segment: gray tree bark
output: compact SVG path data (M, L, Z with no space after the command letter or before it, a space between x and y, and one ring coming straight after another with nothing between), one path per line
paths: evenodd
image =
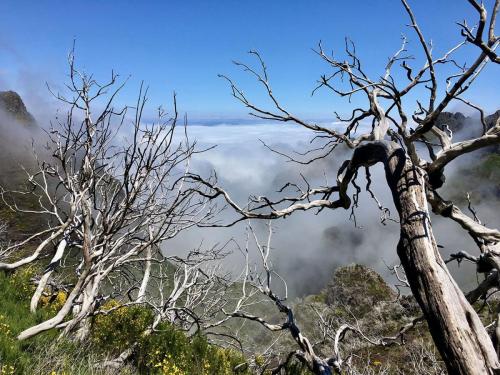
M397 250L413 294L421 307L429 325L430 332L450 374L476 375L481 374L500 374L500 364L493 343L478 316L450 274L438 250L432 231L426 194L426 172L413 164L403 149L394 143L381 141L366 144L356 149L348 169L352 170L364 165L372 165L379 161L384 164L387 181L392 193L394 202L400 217L401 234Z

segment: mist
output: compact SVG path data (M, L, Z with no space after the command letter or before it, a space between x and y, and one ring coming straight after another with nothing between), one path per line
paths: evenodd
M357 263L371 267L392 284L397 282L387 266L398 264L396 248L399 237L399 223L389 220L382 223L378 206L365 190L366 178L361 170L356 183L363 188L353 217L350 209L298 212L286 218L273 221L272 258L275 270L287 281L290 296L300 296L320 292L326 285L337 267ZM336 173L341 163L350 157L350 150L339 147L333 154L306 166L290 162L284 157L270 151L263 143L284 153L308 150L314 133L298 126L275 123L244 122L215 125L188 125L188 133L190 140L196 140L200 149L215 146L209 151L196 155L192 163L191 171L206 177L213 171L217 173L219 184L240 204L244 204L250 195L274 197L279 196L278 190L288 181L305 187L302 175L313 188L335 183ZM33 139L36 153L48 158L48 151L44 147L44 132L40 126L29 127L0 110L0 130L2 135L0 183L10 185L13 176L20 179L19 168L33 165ZM244 247L246 223L242 222L230 228L192 228L164 244L164 253L182 253L201 244L207 248L233 239ZM469 237L455 222L432 215L433 228L444 258L461 249L475 253L475 245ZM398 220L381 164L371 167L372 189L382 204L390 210L392 219ZM486 199L476 202L475 208L483 222L498 227L498 199ZM450 182L464 179L462 167L476 163L479 153L473 153L452 162L445 172ZM473 265L463 263L459 269L455 263L449 265L459 283L468 290L476 281ZM226 259L225 268L236 275L243 266L243 257L236 251ZM263 242L267 235L267 221L257 221L252 224ZM34 112L42 118L45 125L53 114L51 105L45 111L39 108ZM445 199L462 190L447 183L442 193ZM228 209L221 214L220 221L228 224L235 215ZM484 194L480 183L476 191L472 191L472 200ZM339 124L325 124L334 127ZM354 192L351 185L350 195Z
M40 156L42 160L49 155L48 151L44 146L44 141L46 141L46 135L42 128L36 124L28 124L15 118L9 113L0 108L0 132L1 136L0 147L0 181L3 186L16 187L27 175L21 171L24 168L29 169L36 164L35 153Z
M356 221L352 219L350 209L325 210L318 214L313 211L295 213L287 218L273 221L273 260L276 271L287 280L290 294L297 296L320 292L326 285L337 267L354 263L364 264L374 269L393 285L398 282L387 267L399 263L396 252L396 246L399 239L399 223L388 220L382 223L378 206L364 189L366 182L364 174L361 170L356 183L362 187L358 207L354 210ZM338 166L351 155L349 150L340 148L324 159L310 165L305 166L290 162L265 147L260 140L273 148L286 153L307 148L314 134L298 126L274 123L249 125L189 126L190 138L196 138L201 146L218 146L200 156L193 162L193 170L206 176L214 169L217 173L220 186L224 187L238 203L244 204L250 195L276 197L276 191L288 181L304 185L301 172L313 188L328 183L334 183ZM221 243L230 238L243 244L245 237L245 223L240 223L231 228L195 229L182 234L166 246L179 249L197 246L203 241L205 245ZM432 215L434 233L444 258L457 251L464 250L477 254L476 247L471 238L454 222L444 218ZM371 167L372 189L382 204L390 210L392 219L398 219L385 178L382 164ZM463 175L462 166L475 164L481 154L472 153L451 163L446 172L447 181L460 181L468 177ZM498 199L490 199L474 204L483 222L498 227ZM456 279L465 289L472 288L477 278L472 264L463 263L458 267L455 262L449 265ZM228 259L228 267L236 271L242 264L242 257L237 253ZM262 221L253 224L263 241L267 235L267 223ZM453 185L440 191L446 199L453 195ZM221 221L228 223L234 215L229 211L222 215ZM476 191L472 191L472 197L478 197L481 187L479 183ZM456 202L465 212L468 208L460 201ZM478 124L470 118L471 125L468 129Z

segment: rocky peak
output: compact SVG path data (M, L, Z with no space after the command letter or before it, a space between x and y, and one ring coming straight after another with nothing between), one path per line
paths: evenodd
M489 128L493 127L500 116L500 110L497 110L496 112L486 117L485 120L487 127Z
M454 113L448 112L443 112L439 114L436 122L438 127L442 129L447 126L454 132L459 131L462 129L466 122L469 118L459 112Z
M10 116L23 124L31 126L35 124L35 120L31 114L28 111L22 99L19 94L13 91L0 91L0 108Z

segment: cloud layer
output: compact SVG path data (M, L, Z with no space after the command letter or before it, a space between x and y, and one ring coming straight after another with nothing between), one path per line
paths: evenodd
M391 282L396 282L386 265L397 264L396 246L399 239L399 224L390 221L383 225L380 220L380 212L376 204L363 189L359 202L359 208L355 210L356 224L350 217L350 211L341 209L324 211L317 215L313 212L298 212L285 219L272 222L276 232L273 237L273 257L275 268L288 282L291 295L300 295L319 292L326 284L336 267L354 262L369 265ZM325 176L330 183L335 180L336 172L341 162L349 157L349 151L341 148L333 155L311 165L303 166L288 162L282 157L268 150L260 141L285 152L307 149L314 133L296 126L273 123L269 124L205 126L189 126L190 138L196 138L202 146L218 145L215 149L200 155L193 165L198 172L208 175L211 169L217 171L219 182L242 205L249 195L277 196L276 191L287 181L303 184L302 173L313 186L325 185ZM443 218L432 216L433 226L438 243L443 247L442 252L444 257L459 250L475 251L475 246L466 233L453 222ZM195 230L182 235L171 244L179 248L194 246L203 239L205 243L223 242L231 237L241 242L245 241L244 223L232 228L224 229ZM377 165L371 168L373 183L372 188L377 196L397 220L397 216L381 165ZM467 289L477 280L473 265L462 264L459 269L454 265L449 265L461 284ZM495 210L499 206L496 200L476 207L486 222L492 225L499 225ZM454 176L460 180L461 176L455 176L463 162L457 161L447 171L448 180ZM265 223L257 223L261 238L265 240L266 230ZM228 265L235 270L241 262L241 258L234 257ZM476 162L477 155L473 154L463 158L464 163ZM364 173L359 173L358 184L363 188L366 183ZM442 192L446 197L447 189Z
M398 223L388 222L384 226L380 221L380 211L374 202L364 190L360 195L359 208L355 210L356 224L350 217L350 210L326 210L317 215L313 212L298 212L285 219L273 222L273 260L275 268L288 282L290 295L301 295L319 292L327 283L336 267L354 262L370 266L394 283L386 265L397 264L396 246L399 236ZM285 158L268 150L261 141L274 148L291 154L292 150L304 151L309 148L314 133L300 127L276 123L248 124L229 124L214 126L188 126L189 139L196 139L200 148L217 146L210 151L197 155L192 165L193 170L206 177L215 169L219 178L219 182L240 204L244 204L250 195L278 196L277 190L288 181L305 185L301 173L313 187L333 183L339 164L349 157L349 150L339 149L333 154L313 164L304 166L288 162ZM15 168L31 159L31 138L40 138L41 133L34 134L0 113L0 130L3 138L2 159L3 172ZM186 249L196 247L202 242L207 246L227 242L231 237L243 245L245 238L245 222L230 228L191 229L165 244L165 252L182 252ZM475 246L465 233L454 223L439 217L432 217L437 242L443 246L443 255L460 250L474 251ZM372 167L373 189L380 200L397 217L389 190L386 185L382 167L378 165ZM483 221L493 226L498 226L498 200L484 201L476 207ZM453 264L452 269L466 289L475 282L476 277L472 265L462 265L459 273ZM477 156L471 155L453 162L447 173L449 178L455 175L463 163L473 163ZM235 272L242 268L242 257L236 252L226 263L226 268ZM256 222L254 226L264 241L267 229L265 222ZM365 182L364 173L360 173L358 184L364 188ZM229 221L232 215L228 209L220 219ZM453 191L456 187L452 186L448 191Z

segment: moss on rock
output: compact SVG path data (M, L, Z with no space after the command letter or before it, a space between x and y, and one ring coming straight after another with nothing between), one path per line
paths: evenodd
M338 305L349 306L352 313L358 316L362 316L372 309L374 305L380 302L395 300L396 294L383 279L381 276L371 269L365 266L357 264L352 264L347 266L338 268L335 272L325 291L326 303L330 305Z

